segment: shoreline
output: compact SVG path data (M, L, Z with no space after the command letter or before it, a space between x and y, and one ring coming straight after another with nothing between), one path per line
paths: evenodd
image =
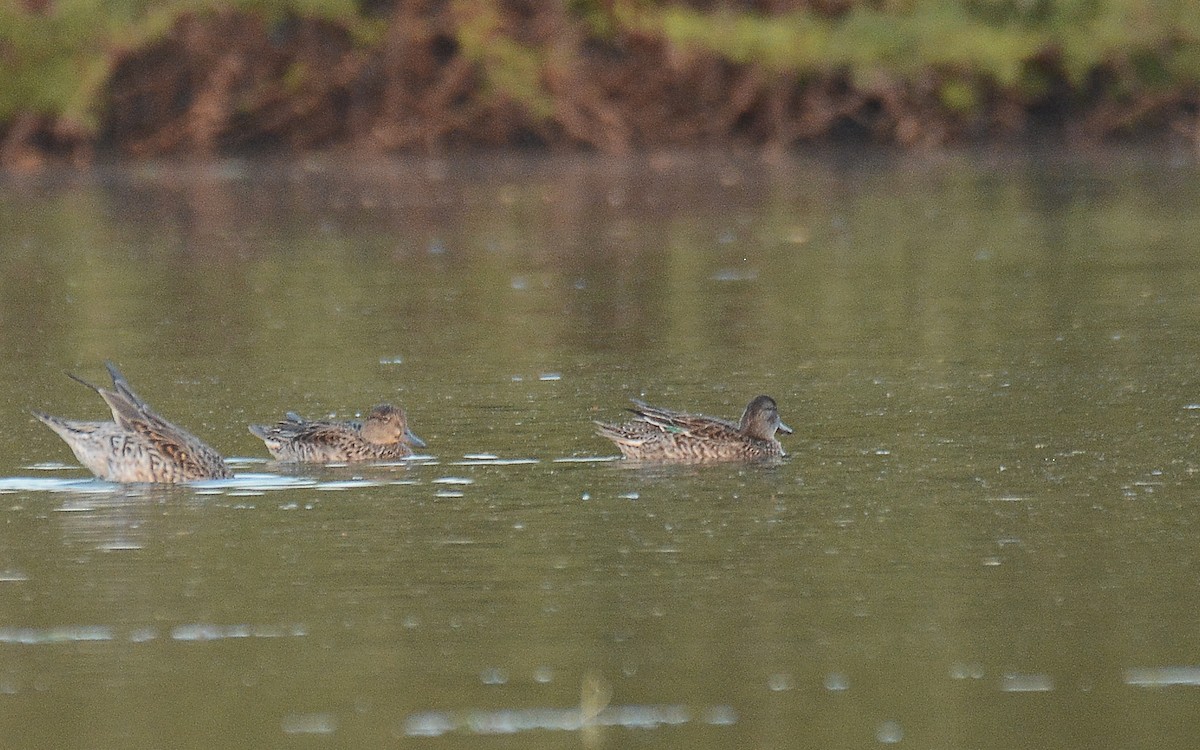
M617 155L678 149L735 148L772 156L810 147L878 146L905 152L1004 145L1084 148L1115 142L1151 142L1200 149L1200 90L1185 69L1176 80L1150 85L1126 70L1130 61L1103 49L1072 59L1061 49L1067 42L1012 25L956 19L963 29L992 33L967 51L982 61L925 50L930 60L911 59L865 46L871 33L853 29L888 20L888 12L851 9L833 18L811 11L765 16L750 11L705 13L682 7L599 2L543 9L498 2L433 4L414 10L401 2L373 16L360 12L322 18L244 10L189 11L136 25L123 39L86 39L94 47L59 102L20 99L22 87L40 95L45 70L11 78L16 96L0 114L0 169L29 172L51 163L85 164L126 158L280 156L320 153L435 155L502 148L541 153L594 152ZM901 39L928 40L919 2L913 14L892 13ZM55 17L25 10L26 34L54 27ZM988 59L986 43L1020 46L1007 61ZM856 42L861 49L828 49L829 41ZM1168 42L1185 32L1168 26L1159 31ZM796 41L812 37L811 50Z

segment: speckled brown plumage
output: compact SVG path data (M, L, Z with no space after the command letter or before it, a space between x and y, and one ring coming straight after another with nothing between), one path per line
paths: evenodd
M689 414L651 406L638 400L632 400L637 407L629 410L636 415L633 421L622 424L596 423L598 434L613 441L625 458L639 461L693 463L774 458L786 455L775 435L777 430L791 435L792 430L781 421L776 402L768 396L759 395L749 403L738 423L706 416Z
M34 415L58 434L68 445L81 463L101 479L116 482L174 483L208 479L230 478L232 474L219 454L198 438L161 417L133 392L123 375L110 361L106 366L115 386L111 390L96 386L75 376L69 376L96 391L110 407L114 422L75 421L35 411Z
M268 450L276 460L287 462L338 463L394 460L411 456L413 447L425 448L425 443L408 429L406 415L403 410L389 404L382 404L374 407L362 422L312 421L306 420L290 411L284 420L273 425L250 425L249 431L264 441Z

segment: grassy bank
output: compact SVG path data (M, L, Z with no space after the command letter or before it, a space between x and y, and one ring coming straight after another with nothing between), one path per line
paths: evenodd
M1071 139L1098 140L1120 133L1167 132L1193 138L1200 77L1200 4L1178 0L959 0L667 3L631 0L578 0L564 4L482 1L354 3L349 0L182 0L152 3L130 0L28 0L0 5L0 164L35 164L47 153L87 159L97 150L136 155L346 146L360 149L434 151L462 145L528 145L625 151L636 148L738 141L778 148L828 137L862 138L909 146L1013 136L1048 127Z

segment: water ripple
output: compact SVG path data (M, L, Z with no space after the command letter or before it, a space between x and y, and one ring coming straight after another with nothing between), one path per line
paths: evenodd
M614 455L612 456L582 456L562 457L553 459L553 463L588 463L611 462L623 460L621 455Z
M112 627L97 625L77 625L42 628L0 627L0 644L40 645L89 641L110 641L116 639Z
M0 478L0 494L9 494L19 492L40 492L86 494L113 494L120 491L120 485L102 481L98 479L90 478L59 479L54 478L14 477Z
M479 735L498 735L537 730L579 731L589 727L619 727L645 729L686 724L694 720L687 707L679 705L627 705L608 707L589 719L579 708L542 708L483 710L469 710L459 713L428 711L409 715L404 724L404 735L412 737L435 737L458 731ZM736 722L736 713L728 705L707 708L702 714L704 722L715 725L729 725Z
M208 641L230 639L299 637L307 635L307 629L299 624L289 626L240 624L222 625L207 623L194 623L177 626L171 629L170 637L177 641Z
M42 645L83 642L127 640L132 643L143 643L156 640L161 634L154 626L134 627L124 636L119 635L115 627L105 625L66 625L45 628L10 626L0 626L0 644L21 645ZM190 623L174 626L168 635L172 640L184 642L199 642L232 639L302 637L307 635L307 627L301 624L282 625Z
M281 721L281 729L285 734L320 735L332 734L336 732L338 721L332 713L311 713L309 714L294 714L283 717Z
M449 465L456 466L495 466L536 464L540 461L535 458L502 458L495 456L482 457L477 455L464 456L464 460L449 463Z
M90 478L0 477L0 494L39 492L84 495L103 495L134 496L145 494L149 489L170 490L174 487L189 489L199 495L223 495L231 497L252 497L279 490L312 489L323 491L334 491L378 487L387 485L418 484L417 480L373 479L357 476L346 479L322 481L314 477L255 472L245 472L228 479L201 480L180 485L159 485L138 483L126 484L113 483ZM445 477L433 480L434 484L471 484L475 480L459 477ZM90 507L72 506L56 509L65 512L94 510ZM506 463L524 463L524 460L514 460Z
M1125 683L1132 686L1141 687L1190 686L1200 686L1200 666L1171 666L1167 667L1132 668L1127 670L1124 676Z
M1000 690L1004 692L1050 692L1054 690L1054 681L1051 676L1044 674L1032 674L1008 673L1001 676Z

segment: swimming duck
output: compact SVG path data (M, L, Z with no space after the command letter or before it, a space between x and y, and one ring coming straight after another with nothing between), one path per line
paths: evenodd
M273 458L285 462L312 462L317 463L383 461L404 458L413 454L412 447L425 448L425 443L408 429L406 415L403 409L387 404L382 404L374 407L362 422L308 421L293 412L288 412L285 419L273 425L249 425L250 432L262 439Z
M67 375L98 393L112 410L113 422L74 421L34 410L33 415L53 430L66 442L80 462L98 477L107 481L128 483L137 482L172 483L232 477L232 473L218 453L192 434L160 417L133 391L124 377L110 361L105 364L113 382L113 390L94 385L72 374Z
M634 398L635 408L628 410L636 415L633 421L621 425L596 422L598 434L613 441L626 459L654 462L692 463L772 458L786 455L775 435L777 430L790 435L793 431L781 421L776 402L769 396L759 395L748 404L738 423L701 415L694 415L652 406Z

